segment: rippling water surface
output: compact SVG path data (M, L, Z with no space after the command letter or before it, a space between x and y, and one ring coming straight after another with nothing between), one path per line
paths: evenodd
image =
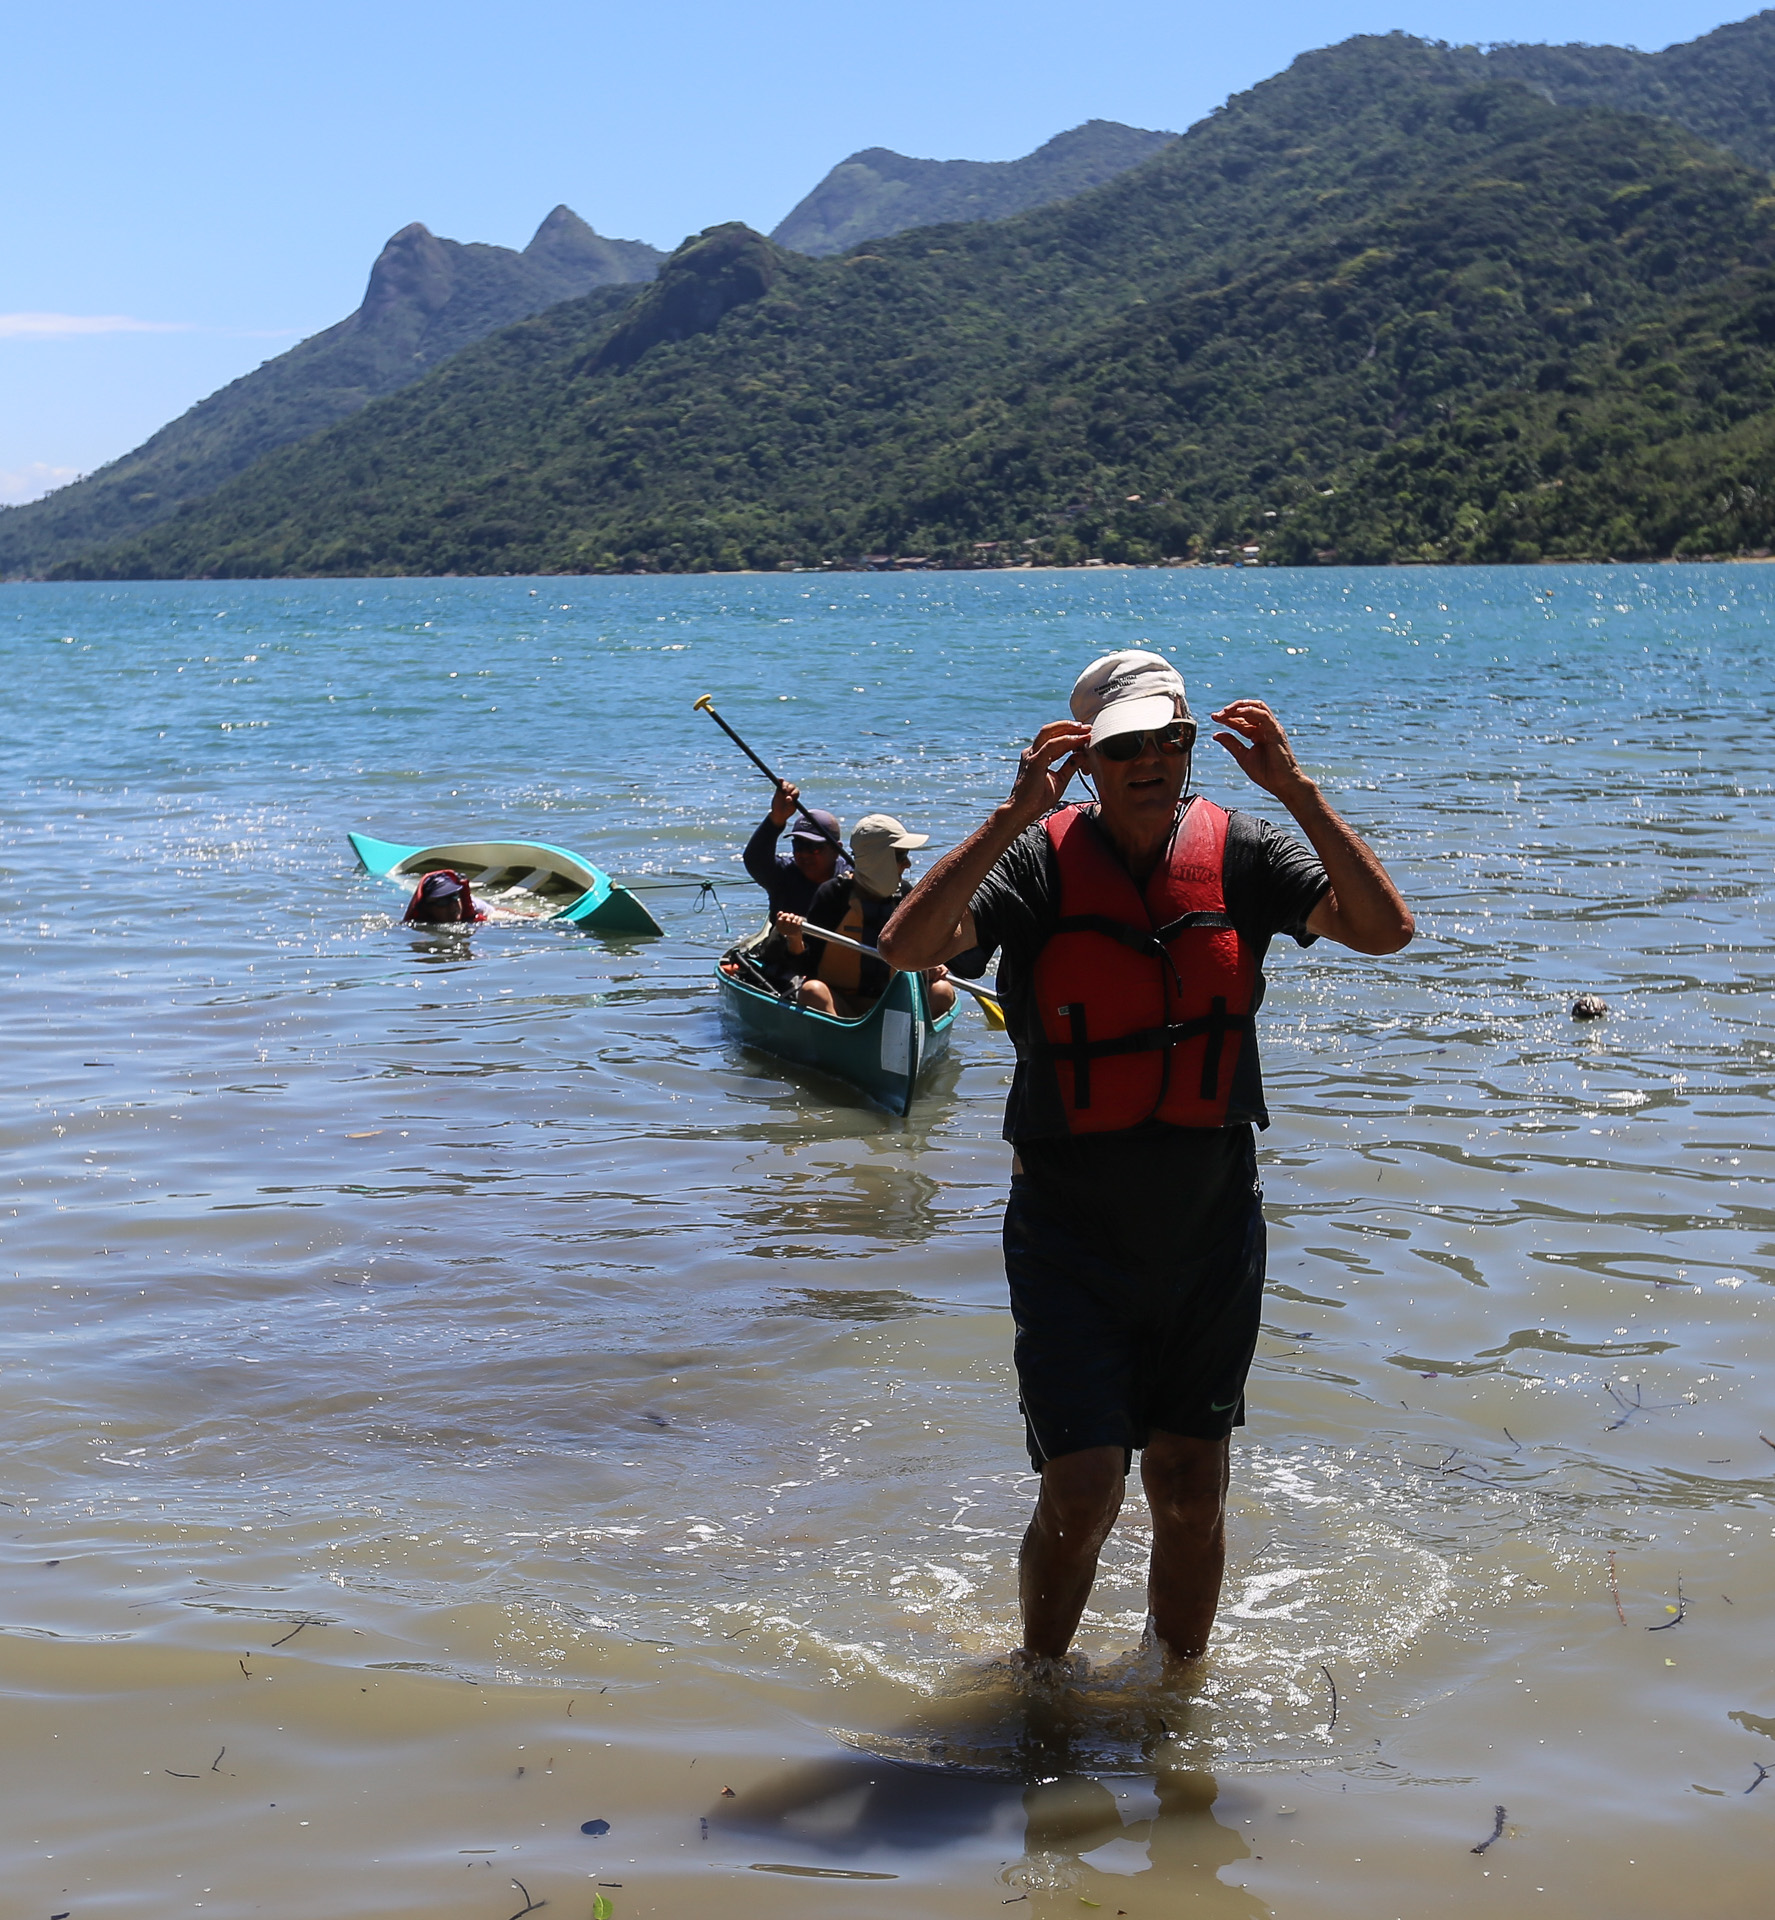
M0 1266L0 1803L18 1915L487 1916L545 1900L558 1915L969 1915L993 1912L1345 1916L1764 1912L1775 1768L1770 945L1774 574L1688 567L11 587L1 597L7 975ZM1144 1512L1130 1501L1080 1641L1092 1671L1061 1699L1020 1699L995 1661L1015 1636L1013 1554L1029 1503L997 1246L1009 1045L968 1012L911 1120L739 1048L719 1024L709 972L724 933L758 914L736 856L767 789L690 703L703 692L823 805L891 811L949 843L1005 790L1014 754L1096 652L1139 642L1175 651L1198 709L1259 695L1419 909L1419 939L1393 960L1277 949L1268 999L1270 1306L1235 1466L1233 1561L1217 1648L1196 1687L1168 1690L1139 1653ZM517 920L459 936L402 930L397 889L354 870L350 827L405 841L508 835L554 840L650 885L665 940L608 941ZM1282 816L1225 762L1201 770L1210 793ZM1588 989L1612 1011L1584 1026L1566 1008Z

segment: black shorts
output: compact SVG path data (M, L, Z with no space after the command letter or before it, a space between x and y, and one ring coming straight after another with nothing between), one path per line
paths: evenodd
M1120 1446L1130 1460L1155 1429L1188 1437L1219 1440L1244 1421L1244 1390L1260 1327L1266 1234L1250 1128L1096 1136L1020 1149L1028 1170L1014 1178L1004 1220L1004 1252L1016 1333L1015 1358L1031 1462L1038 1471L1047 1460L1095 1446Z

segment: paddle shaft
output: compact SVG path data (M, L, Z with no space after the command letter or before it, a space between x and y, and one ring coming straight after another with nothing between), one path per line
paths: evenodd
M808 923L801 928L804 935L842 946L882 961L895 971L905 971L886 961L877 949L855 940L846 935ZM984 1004L999 1005L996 996L950 973L946 975L951 985L971 995Z
M751 748L748 744L714 709L709 697L706 696L694 703L696 709L703 711L715 722L766 777L780 790L787 784ZM817 820L808 809L797 801L796 810L829 842L842 853L844 849L839 837Z

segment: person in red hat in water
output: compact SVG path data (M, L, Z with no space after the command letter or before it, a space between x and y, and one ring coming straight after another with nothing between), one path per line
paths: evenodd
M473 924L487 920L487 914L476 907L467 879L455 870L440 869L426 874L417 885L404 914L404 925Z
M1093 662L1071 692L1071 719L1046 724L1023 755L1009 797L900 901L877 944L895 967L928 968L973 945L1001 955L999 990L1018 1056L1003 1129L1014 1150L1003 1237L1028 1452L1042 1484L1020 1554L1021 1659L1031 1666L1063 1656L1073 1640L1137 1450L1154 1529L1148 1586L1149 1632L1169 1655L1191 1661L1206 1651L1223 1581L1230 1431L1242 1422L1264 1286L1264 1219L1252 1128L1267 1125L1254 1029L1270 940L1331 940L1365 955L1391 955L1412 939L1415 921L1383 865L1298 764L1282 724L1263 702L1239 698L1212 715L1238 771L1289 810L1305 841L1188 790L1196 726L1178 670L1157 653L1126 649ZM1091 776L1095 805L1061 804L1074 774Z

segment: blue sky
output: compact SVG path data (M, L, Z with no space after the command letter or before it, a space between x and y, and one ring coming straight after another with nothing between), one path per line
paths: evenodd
M927 157L1011 158L1090 116L1179 130L1308 48L1394 27L1446 41L1604 41L1653 49L1695 36L1749 11L1681 1L1338 0L1233 8L1190 0L1123 0L1113 9L1031 0L905 0L890 9L829 0L738 6L690 0L614 5L605 0L308 0L299 8L189 0L0 0L7 158L0 176L0 501L25 499L124 452L208 392L353 310L381 242L412 219L452 238L521 246L551 206L564 200L602 232L668 246L711 222L738 217L766 230L842 156L873 144Z

